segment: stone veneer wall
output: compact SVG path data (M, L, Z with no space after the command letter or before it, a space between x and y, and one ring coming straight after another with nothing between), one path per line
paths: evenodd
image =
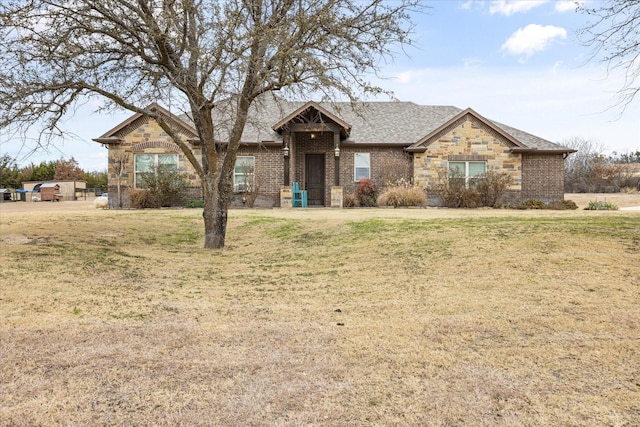
M487 171L505 172L511 176L514 184L510 187L510 191L521 190L522 186L522 158L520 154L515 154L510 152L512 144L484 124L467 115L452 128L447 130L427 147L425 153L414 153L414 182L427 189L439 181L439 174L448 170L448 162L458 160L484 160L487 164Z
M119 136L125 139L122 143L111 145L109 149L108 171L109 203L111 207L118 207L117 192L118 179L120 179L123 207L129 207L128 190L135 188L134 154L178 154L178 167L187 177L192 188L184 196L195 195L199 189L199 179L190 163L168 135L160 127L155 121L142 117L120 131ZM122 155L127 155L127 162L121 177L117 176L117 159ZM201 150L194 149L195 157L201 157Z
M556 201L564 199L564 159L562 153L556 154L543 154L525 153L523 157L522 171L523 181L521 200L525 200L531 198L536 198L546 202Z

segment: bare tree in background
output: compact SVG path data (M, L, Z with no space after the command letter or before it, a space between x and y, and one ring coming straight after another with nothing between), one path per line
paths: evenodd
M586 13L595 19L577 33L584 44L593 48L592 60L599 60L607 64L609 71L620 69L624 74L625 78L623 86L619 90L619 104L623 110L632 102L640 90L640 0L607 0L602 2L596 7L591 7L593 3L585 2L578 6L578 11Z
M620 162L624 157L605 155L605 148L595 141L579 137L573 137L563 141L561 145L578 150L570 155L565 159L564 182L566 192L570 193L579 192L618 192L627 188L636 190L640 188L640 179L636 174L636 164ZM633 159L632 155L627 155L626 159Z
M324 101L342 98L354 101L364 96L385 92L368 81L368 76L379 71L381 64L404 45L412 44L410 12L422 8L420 0L80 0L70 2L51 0L23 0L0 4L0 128L11 126L24 129L42 122L42 137L59 135L61 122L83 103L99 98L102 110L125 109L154 119L180 148L201 179L204 197L205 248L223 248L225 241L228 208L233 190L233 171L237 151L249 108L260 95L279 90L292 94L317 95ZM173 111L181 109L192 119L200 140L202 158L200 162L176 129L158 112L146 107L152 102L168 102Z

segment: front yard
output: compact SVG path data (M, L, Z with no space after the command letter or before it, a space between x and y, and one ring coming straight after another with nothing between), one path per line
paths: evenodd
M640 212L410 209L304 210L231 210L227 248L219 253L202 249L201 209L128 211L60 208L77 202L64 202L47 211L43 202L28 212L0 205L0 425L485 425L634 425L640 417Z

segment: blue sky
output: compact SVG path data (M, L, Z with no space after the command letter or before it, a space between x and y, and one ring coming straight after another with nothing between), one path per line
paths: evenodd
M615 107L617 90L622 86L623 76L617 73L608 73L604 64L588 61L590 49L578 43L575 31L587 23L588 17L576 13L574 1L440 1L425 2L431 7L426 14L415 15L417 45L383 66L384 80L375 81L386 89L393 90L398 100L434 105L454 105L461 108L471 107L483 116L556 142L578 137L589 139L607 151L626 152L640 150L640 98L622 112ZM105 170L107 165L107 150L91 141L127 118L129 114L95 114L87 105L63 126L78 136L74 139L58 143L46 153L41 151L25 158L32 148L29 142L11 140L4 134L0 134L0 154L8 153L24 164L74 156L84 170Z

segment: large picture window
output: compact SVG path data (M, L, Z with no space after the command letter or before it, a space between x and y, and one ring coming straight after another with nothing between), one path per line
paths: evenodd
M371 174L370 157L370 153L354 153L354 181L358 182L363 179L370 179Z
M449 161L449 176L464 179L466 187L473 187L477 179L486 176L486 162L482 161Z
M157 173L158 169L161 167L171 170L178 170L178 154L136 154L134 157L135 179L135 188L145 188L141 178L143 173Z
M253 191L255 166L255 158L251 156L238 156L236 159L234 171L234 192L244 192Z

